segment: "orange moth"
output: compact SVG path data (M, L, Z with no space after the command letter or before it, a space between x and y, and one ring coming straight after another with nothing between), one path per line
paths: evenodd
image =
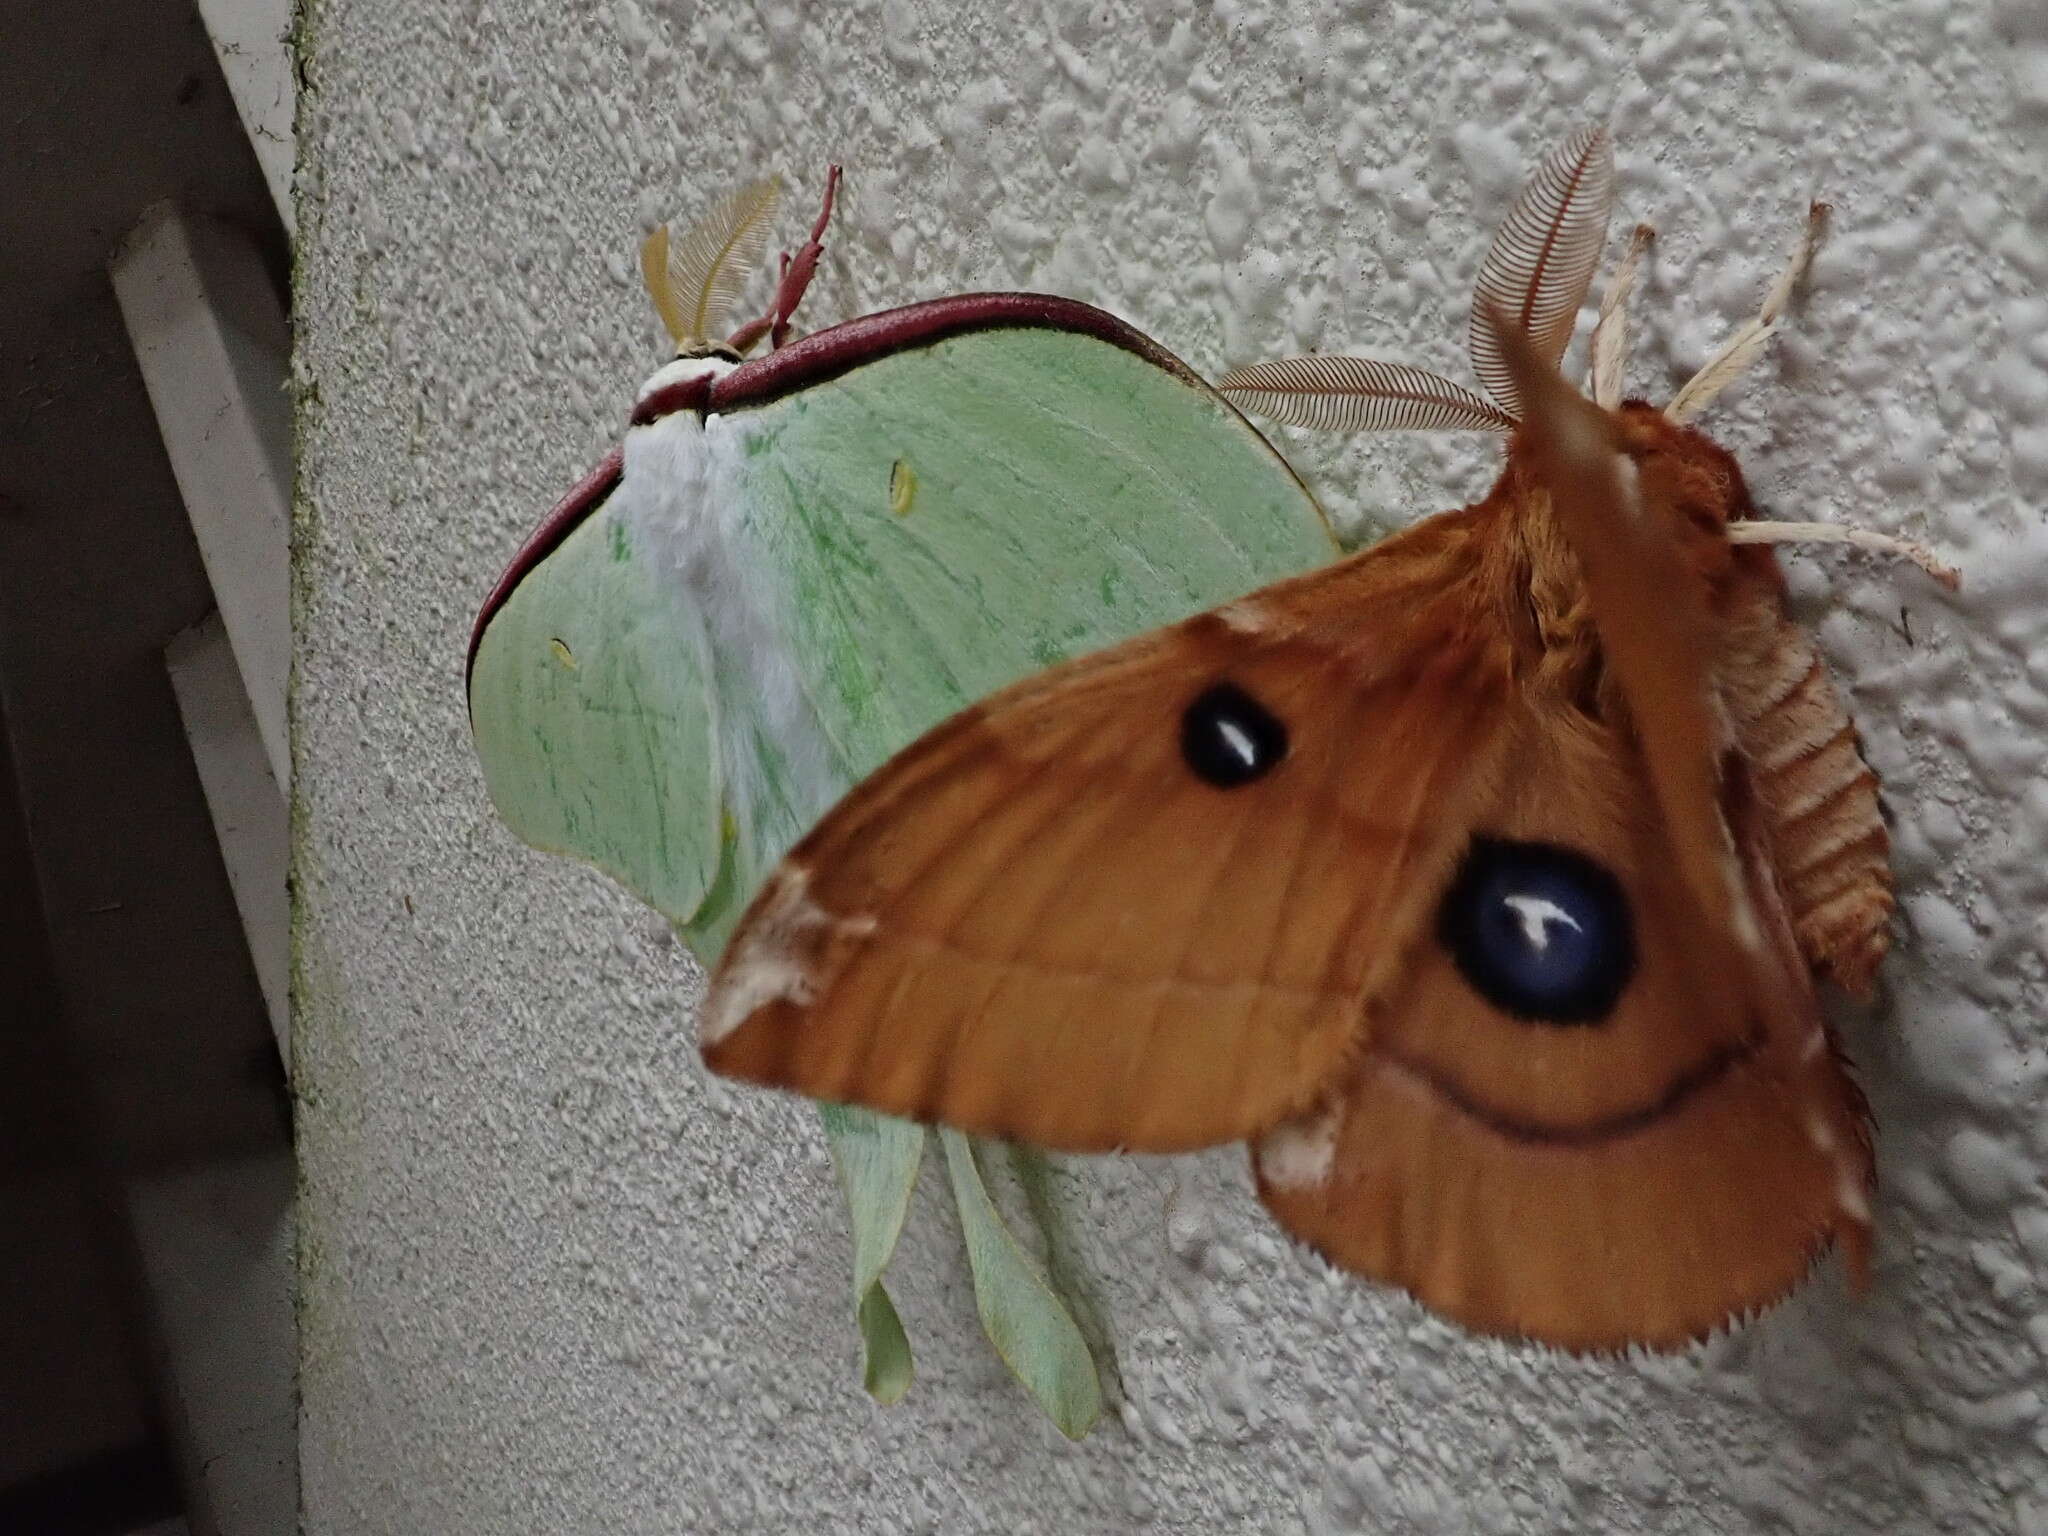
M1283 1225L1347 1269L1398 1284L1467 1327L1579 1349L1677 1345L1782 1296L1832 1243L1862 1275L1870 1230L1871 1138L1866 1109L1820 1009L1815 976L1863 991L1885 951L1893 896L1876 782L1812 642L1786 615L1772 541L1832 537L1922 555L1869 534L1758 520L1739 466L1688 420L1762 350L1812 252L1819 209L1760 313L1664 408L1621 398L1622 326L1639 238L1601 309L1588 399L1556 373L1604 243L1614 176L1609 138L1590 129L1546 159L1504 224L1480 273L1470 341L1486 398L1417 369L1319 356L1235 370L1220 386L1242 405L1315 426L1485 428L1507 434L1506 466L1491 493L1331 565L1014 685L942 723L861 783L794 846L740 922L716 972L701 1026L706 1061L731 1076L1061 1150L1170 1152L1246 1139L1263 1200Z

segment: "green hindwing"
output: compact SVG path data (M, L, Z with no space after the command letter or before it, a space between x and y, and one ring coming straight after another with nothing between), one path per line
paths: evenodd
M1329 561L1336 548L1320 509L1276 452L1206 384L1156 346L1096 309L1032 295L979 295L910 307L821 332L749 364L670 365L643 390L617 490L501 588L478 625L471 704L490 789L509 825L530 843L592 861L664 912L707 967L784 851L849 788L926 730L1007 683ZM1003 1225L964 1138L947 1135L947 1158L984 1325L1005 1361L1065 1434L1083 1434L1100 1411L1100 1384L1082 1333L1031 1255ZM926 1141L922 1128L836 1105L823 1113L854 1224L855 1299L870 1393L890 1402L910 1384L909 1340L880 1280L903 1224Z

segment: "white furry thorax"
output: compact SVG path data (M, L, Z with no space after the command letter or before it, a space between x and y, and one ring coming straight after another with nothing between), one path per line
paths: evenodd
M703 668L713 690L721 777L728 805L743 836L763 843L752 851L772 859L843 792L799 661L793 583L788 569L775 563L748 519L743 471L751 428L750 413L708 417L683 409L627 431L617 501L620 514L642 553L663 576L662 589L681 608L685 626L698 640ZM767 806L761 759L749 722L778 747L784 759L792 817ZM728 359L679 358L651 376L639 397L695 376L718 377L735 367Z

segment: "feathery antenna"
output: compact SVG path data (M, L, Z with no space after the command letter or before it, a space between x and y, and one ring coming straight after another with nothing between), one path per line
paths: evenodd
M1470 390L1426 371L1404 365L1346 356L1314 355L1233 367L1218 380L1217 390L1239 407L1288 424L1323 430L1465 429L1511 432L1514 420Z
M732 191L678 241L672 239L667 224L657 226L641 248L642 273L650 295L679 352L707 343L721 330L754 269L760 264L781 190L780 178L768 177Z
M1513 418L1522 415L1516 372L1506 357L1495 314L1512 324L1542 360L1554 367L1569 344L1579 310L1598 264L1612 207L1615 175L1612 141L1604 125L1580 129L1542 162L1497 232L1477 278L1469 341L1474 372L1491 397Z

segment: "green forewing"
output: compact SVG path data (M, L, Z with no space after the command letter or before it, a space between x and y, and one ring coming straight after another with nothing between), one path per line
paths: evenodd
M695 639L681 628L677 603L657 591L653 572L607 497L520 581L479 637L470 675L471 725L491 798L512 831L536 848L580 858L611 875L674 921L694 915L718 871L722 812L713 751L714 718Z
M1205 384L1097 336L1075 331L999 328L878 357L839 377L706 421L706 437L731 436L742 557L777 575L820 725L848 788L932 725L1011 681L1330 560L1336 547L1318 507L1266 442ZM1080 1434L1098 1411L1099 1386L1076 1324L981 1194L964 1141L946 1143L985 1324L1010 1367L1067 1434ZM922 1152L922 1135L886 1133L898 1123L851 1109L826 1112L855 1228L857 1313L865 1342L868 1388L884 1401L908 1383L908 1343L880 1280ZM797 828L765 825L739 828L732 875L683 934L709 960ZM751 698L722 697L723 730L757 729Z
M709 421L706 433L732 432L744 442L736 491L755 558L771 562L789 584L796 652L817 668L820 721L853 780L866 775L923 731L993 690L1068 657L1102 647L1329 560L1336 549L1318 508L1273 449L1206 385L1096 336L1046 328L979 331L880 357L830 381Z

